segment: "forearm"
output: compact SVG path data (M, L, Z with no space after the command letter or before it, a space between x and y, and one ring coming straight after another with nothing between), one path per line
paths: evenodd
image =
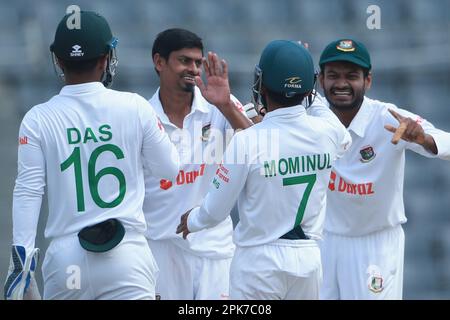
M46 166L44 156L40 147L32 137L30 133L24 130L21 136L29 136L28 143L19 145L18 156L18 173L13 194L13 211L12 215L13 221L13 244L24 246L29 253L34 247L41 205L45 187L45 170Z
M202 206L193 209L189 215L188 220L188 228L190 232L195 232L200 231L204 229L211 228L217 225L225 219L229 215L229 211L222 210L213 212L214 214L210 213L204 206Z
M248 173L247 165L243 164L224 165L220 164L216 174L201 207L192 210L188 218L188 227L191 232L214 226L221 222L228 216L245 184ZM227 154L233 147L234 139L227 148ZM232 159L226 154L225 159Z
M35 247L35 240L37 231L37 227L39 219L40 209L42 201L42 192L31 191L21 184L17 183L14 191L13 202L13 233L12 244L24 246L27 252L31 252Z
M233 177L226 174L227 169L220 165L217 173L201 206L194 209L191 212L188 219L188 226L190 231L193 232L213 227L223 221L229 214L242 188L243 184L239 179L239 176ZM242 172L240 176L245 176Z
M227 120L229 122L233 129L237 130L238 129L245 129L249 127L254 124L244 115L244 114L239 111L234 102L230 99L228 103L222 106L217 106L217 107Z

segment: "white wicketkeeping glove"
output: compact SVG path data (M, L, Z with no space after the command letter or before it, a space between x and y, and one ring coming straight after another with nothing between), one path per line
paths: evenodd
M41 298L35 278L35 273L39 258L39 249L33 249L31 253L27 254L25 247L13 245L8 273L4 287L4 296L5 300L40 300Z

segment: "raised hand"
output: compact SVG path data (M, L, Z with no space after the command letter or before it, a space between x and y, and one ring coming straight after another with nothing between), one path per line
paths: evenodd
M399 122L398 129L390 125L383 126L389 131L395 133L391 141L393 144L397 144L401 138L402 139L409 142L413 142L422 145L424 145L426 137L425 133L421 125L412 119L401 115L390 108L389 111Z
M224 59L220 60L217 54L212 52L208 52L208 57L203 59L203 66L205 71L206 81L206 85L202 80L200 76L195 77L196 84L200 90L204 98L210 103L219 108L226 107L231 103L230 94L230 90L228 78L228 66Z

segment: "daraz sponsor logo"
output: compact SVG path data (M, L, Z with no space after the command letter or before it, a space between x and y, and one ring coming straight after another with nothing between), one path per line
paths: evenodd
M335 191L340 192L357 195L370 195L375 193L373 187L373 182L355 184L349 183L345 181L342 177L339 177L337 190L336 187L336 181L337 175L333 170L330 175L330 181L328 187L330 191Z
M194 183L197 178L197 177L205 175L204 174L205 168L205 164L201 164L199 170L195 170L186 172L184 170L180 170L178 176L177 174L176 183L178 185L189 184ZM160 179L160 188L164 190L167 190L173 186L173 185L172 181L164 179Z

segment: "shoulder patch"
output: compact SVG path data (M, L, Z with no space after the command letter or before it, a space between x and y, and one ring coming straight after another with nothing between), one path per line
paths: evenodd
M19 145L23 145L28 144L28 137L26 136L22 136L24 137L19 137Z

